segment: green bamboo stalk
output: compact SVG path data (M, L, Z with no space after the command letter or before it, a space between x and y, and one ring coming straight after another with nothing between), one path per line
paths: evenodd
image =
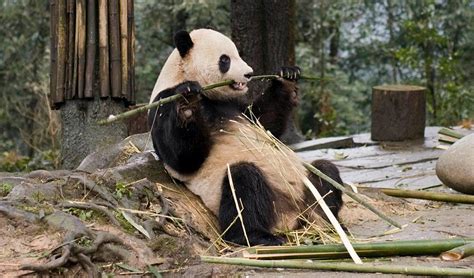
M452 137L458 139L459 139L465 136L464 135L454 131L454 130L442 127L438 132L440 134L441 134Z
M136 114L143 112L147 110L176 100L182 97L181 93L165 98L161 99L158 101L140 107L117 115L110 115L109 118L98 121L98 124L101 125L109 124L114 122L128 118ZM207 91L219 87L230 85L235 81L232 80L227 80L212 84L202 87L201 91Z
M443 193L435 192L431 192L411 190L405 190L397 189L385 188L380 190L385 194L394 197L409 198L420 199L436 201L457 203L474 204L474 195L460 194Z
M470 256L474 255L474 242L472 243L466 244L452 249L445 252L444 252L440 255L441 259L448 261L457 261Z
M411 240L387 242L365 243L353 243L352 245L357 253L361 256L366 257L408 256L427 255L437 255L448 250L474 242L474 238L466 239L454 239L432 240ZM245 250L249 253L248 257L251 258L253 253L257 259L290 258L313 258L322 259L345 258L350 257L343 244L334 244L332 245L297 246L261 247L252 247Z
M400 229L402 228L402 225L396 222L396 221L385 215L380 211L372 205L361 198L356 194L353 192L346 189L346 188L335 181L310 164L305 162L304 165L311 172L325 180L335 187L343 192L354 200L361 204L381 218L389 223L394 226Z
M334 263L320 262L304 260L292 260L288 261L284 260L275 260L263 261L239 258L218 257L206 256L200 256L202 262L222 264L227 264L258 267L281 268L308 269L334 271L360 272L367 273L377 273L396 274L417 275L440 276L474 276L474 268L448 268L430 267L418 266L396 265L385 265L369 263L359 264L340 262Z
M139 113L158 106L175 100L179 98L175 96L177 95L162 99L160 101L154 102L149 104L126 112L121 114L116 115L112 115L107 119L102 120L98 121L98 125L104 125L112 123L116 121L123 120ZM235 81L231 80L226 80L224 81L212 84L202 87L202 91L205 91L224 86L230 85ZM252 76L250 80L273 79L281 77L277 75L259 75L257 76ZM305 76L304 79L316 80L316 77Z

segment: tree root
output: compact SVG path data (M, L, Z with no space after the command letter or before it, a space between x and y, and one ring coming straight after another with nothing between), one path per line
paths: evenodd
M116 243L121 245L125 245L121 239L114 235L104 232L99 232L95 235L95 239L90 246L81 246L76 243L78 239L84 236L84 234L71 231L66 234L64 238L64 242L61 246L61 252L60 257L58 254L54 254L49 262L41 264L26 264L21 266L20 269L25 270L31 270L37 272L45 272L54 270L67 264L68 263L79 263L86 272L88 273L89 277L100 277L100 273L96 265L92 263L91 257L106 243ZM94 237L94 233L91 231L87 231L88 237ZM56 247L53 251L57 249Z
M120 223L112 213L106 208L100 205L93 203L88 202L88 203L83 202L79 203L80 202L75 202L65 201L60 204L61 207L66 208L72 208L87 209L94 210L105 215L110 221L113 225L120 227Z

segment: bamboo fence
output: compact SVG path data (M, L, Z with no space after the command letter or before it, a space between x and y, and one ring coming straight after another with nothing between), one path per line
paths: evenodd
M58 109L65 101L73 99L93 99L97 97L120 99L125 100L127 104L134 104L135 100L135 56L133 52L135 48L135 30L133 10L133 0L50 0L51 21L50 23L51 41L50 97L52 108Z

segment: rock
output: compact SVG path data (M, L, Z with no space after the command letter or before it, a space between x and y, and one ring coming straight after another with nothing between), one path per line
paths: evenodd
M149 137L149 133L145 133L141 134L136 134L128 137L119 143L110 145L102 148L99 150L88 155L80 164L77 169L78 170L91 173L99 169L104 169L126 164L129 157L136 152L144 152L153 149L152 141Z
M474 134L470 134L459 140L455 143L439 157L436 167L436 173L439 179L447 186L457 191L468 194L474 194Z

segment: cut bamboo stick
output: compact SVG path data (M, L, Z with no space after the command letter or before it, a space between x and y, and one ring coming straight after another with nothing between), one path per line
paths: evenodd
M467 244L466 244L452 249L445 252L444 252L440 255L441 259L448 261L457 261L470 256L474 255L474 242L471 243Z
M128 81L129 85L128 92L129 93L128 98L128 104L135 104L135 34L134 11L134 0L128 0L127 6L128 28L128 68L129 66L128 73Z
M460 139L465 136L464 135L454 131L454 130L442 127L438 132L440 134L441 134L458 139Z
M99 0L99 63L100 89L100 97L110 97L110 87L109 64L109 54L108 31L108 5L107 0Z
M50 0L50 30L51 35L50 42L51 53L50 54L50 103L54 108L57 101L56 94L57 68L57 29L56 27L57 17L56 0Z
M468 238L466 239L421 240L412 240L385 242L363 243L356 243L352 244L355 250L360 256L367 257L407 256L432 255L438 255L443 252L470 243L474 243L474 238ZM248 248L246 257L260 259L277 259L275 258L296 259L308 258L321 259L347 258L349 255L343 244L333 244L329 245L299 246L258 247Z
M452 194L446 193L432 192L409 190L393 189L385 188L380 190L385 194L394 197L409 198L422 199L436 201L457 203L474 204L474 195L458 194Z
M56 82L56 103L60 103L64 102L65 90L65 80L66 74L65 70L66 64L66 43L67 37L66 33L67 29L66 24L66 18L67 14L66 5L66 0L59 0L56 2L57 10L57 47L57 56L56 67L57 65L56 73L57 77Z
M128 23L127 16L128 18L127 0L120 0L119 10L120 16L120 28L121 62L121 98L129 98L128 91L129 86L128 83L129 74L128 69Z
M110 60L110 75L111 83L112 97L117 98L121 98L121 65L120 67L121 60L120 43L120 39L119 10L119 4L118 0L109 0L109 30Z
M76 6L75 4L75 0L67 0L67 21L68 19L67 33L68 41L67 45L66 80L66 97L65 95L66 100L72 99L73 91L73 83L74 85L73 78L74 69L75 37L75 10Z
M237 258L203 256L200 256L202 262L224 264L259 267L280 268L307 269L334 271L361 272L366 273L381 273L396 274L419 275L445 276L449 275L454 276L474 276L474 268L451 268L429 267L418 266L396 265L385 265L369 263L359 264L340 262L332 263L302 260L292 260L288 261L282 260L273 260L265 261Z
M86 47L87 52L85 76L84 98L92 98L94 97L95 71L96 54L97 40L97 25L96 4L96 0L88 0L87 5L87 49Z
M77 98L84 98L84 84L85 66L86 34L86 9L85 11L86 5L85 0L76 0L76 18L77 32L76 36L77 42L77 55L76 59L78 60L77 78Z

